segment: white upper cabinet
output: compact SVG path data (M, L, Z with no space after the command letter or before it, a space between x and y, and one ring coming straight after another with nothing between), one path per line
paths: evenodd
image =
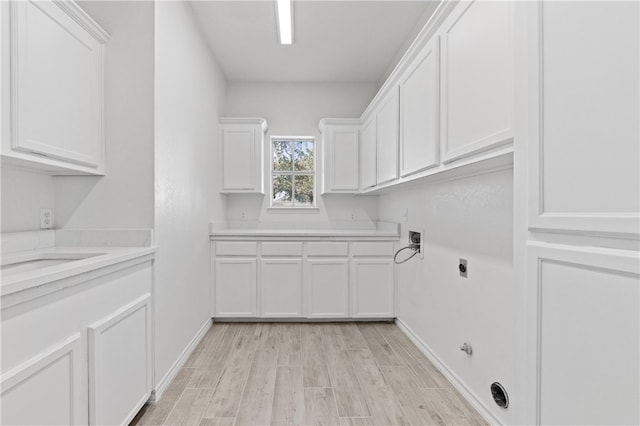
M359 119L324 119L319 123L322 134L323 155L322 162L323 166L322 175L322 193L357 193L359 189Z
M442 53L441 76L442 115L441 120L443 162L447 163L492 149L512 142L513 91L512 2L500 1L465 1L459 3L447 18L441 29Z
M3 74L9 72L10 90L3 89L3 93L11 93L9 105L3 103L3 119L11 118L11 138L3 137L2 156L6 161L47 170L53 173L68 174L104 174L105 165L104 122L104 45L109 36L81 9L74 2L32 1L17 1L10 4L10 16L2 16L2 27L9 23L11 39L9 53L3 48L2 61ZM5 136L9 133L3 129Z
M529 101L529 171L530 199L529 224L531 228L573 232L607 234L636 238L640 232L640 166L639 91L640 59L639 2L542 2L529 21L528 59L527 68L531 74Z
M399 128L399 100L398 89L396 86L387 96L376 109L376 120L377 124L376 135L376 163L377 167L376 174L376 183L379 185L398 179L398 150Z
M377 134L376 125L376 117L374 113L367 121L365 121L362 127L361 160L360 165L361 189L364 190L374 187L376 184L376 141Z
M439 73L438 46L438 38L434 37L423 50L403 76L400 83L400 176L405 177L438 165L439 161L439 135L438 131L439 107L439 86L438 77Z
M222 193L264 193L264 162L263 157L264 137L267 127L266 120L259 118L220 118L221 132L222 163L221 167L222 173Z

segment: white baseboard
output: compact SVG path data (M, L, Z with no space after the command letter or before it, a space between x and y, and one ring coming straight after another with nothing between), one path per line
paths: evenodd
M462 395L479 413L486 421L493 425L500 425L504 424L498 418L494 416L486 406L464 383L454 372L450 370L444 362L404 323L398 318L396 318L396 323L400 329L424 354L434 365L453 385Z
M179 371L184 365L196 347L204 337L212 324L213 321L210 317L196 334L174 363L169 370L156 386L151 395L148 402L151 403L157 403L161 398L164 393Z

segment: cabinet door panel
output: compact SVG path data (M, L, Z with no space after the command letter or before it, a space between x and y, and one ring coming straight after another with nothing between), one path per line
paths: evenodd
M303 287L302 274L302 259L262 259L261 264L261 316L266 317L301 317L303 297L302 291Z
M151 296L147 294L89 327L88 331L89 341L89 411L91 424L125 424L131 421L137 412L150 397L152 385L151 371Z
M639 85L640 63L640 5L636 2L545 2L540 4L539 17L529 30L529 67L533 75L530 94L532 117L530 125L530 227L546 229L639 235L640 231L640 129L638 118L640 111Z
M87 424L86 400L81 393L86 388L82 386L83 379L86 384L86 366L83 362L84 358L80 335L78 332L60 344L41 353L32 359L7 372L3 372L1 381L2 399L1 423L7 425L32 425L36 424L57 425Z
M537 310L531 319L530 352L539 354L536 376L530 383L539 383L539 390L531 384L530 395L540 395L532 412L538 413L537 424L638 424L640 420L640 376L638 336L640 332L640 288L637 283L640 276L640 257L637 252L530 243L528 248L530 281L529 286L532 303L537 303Z
M378 108L376 115L377 128L376 133L376 183L381 184L392 181L398 178L398 150L399 128L399 98L397 87L381 104Z
M348 303L349 299L348 290L349 286L348 265L348 259L333 259L329 260L307 260L307 267L308 314L310 318L344 318L349 316L349 308Z
M511 2L487 1L461 2L447 19L443 26L442 41L442 119L443 161L447 163L462 158L511 142L513 138L512 124L513 92L513 68Z
M218 258L215 264L215 315L219 317L253 317L257 316L256 301L256 292L257 276L256 259L231 259Z
M375 115L364 124L362 128L361 163L361 184L363 189L367 189L376 186L376 137L377 133L376 126L376 120Z
M394 265L392 259L369 259L365 260L353 260L352 286L353 310L352 317L377 318L390 318L394 317Z
M69 163L81 166L81 170L90 170L98 174L103 173L104 142L103 123L103 44L80 24L82 19L70 15L61 7L52 2L39 2L26 1L12 3L12 56L13 68L12 79L13 97L12 114L15 125L12 142L12 149L26 153L32 153Z
M401 168L400 173L402 177L430 168L439 164L439 136L438 132L439 122L439 91L438 70L439 66L438 53L438 39L436 36L424 49L421 55L416 58L416 64L410 69L400 85L401 149Z
M328 158L323 159L331 166L327 168L329 183L329 190L341 192L350 191L357 191L358 187L358 152L359 148L358 139L358 132L357 128L347 129L336 129L330 130L330 148L326 151Z
M255 168L256 158L256 138L255 131L250 128L248 129L237 128L233 129L223 129L223 190L253 190L256 186L256 172Z

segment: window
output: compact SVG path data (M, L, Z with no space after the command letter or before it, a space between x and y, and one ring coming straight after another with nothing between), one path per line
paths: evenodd
M307 137L272 137L271 141L272 153L272 168L271 203L272 207L315 207L315 138Z

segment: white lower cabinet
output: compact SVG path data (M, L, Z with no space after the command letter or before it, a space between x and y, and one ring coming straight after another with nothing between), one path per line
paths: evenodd
M152 386L151 355L151 295L147 294L88 327L89 348L89 373L90 393L89 408L90 424L122 424L133 418L140 407L149 399Z
M389 241L336 241L332 239L308 241L252 241L246 238L235 241L217 241L212 244L214 318L299 318L320 319L343 318L393 318L395 302L395 271L393 261L393 243Z
M128 260L126 265L114 265L107 267L109 271L92 271L86 274L90 277L74 276L59 281L59 290L37 294L31 293L14 302L2 304L2 371L0 382L2 410L0 417L0 424L29 425L128 424L151 395L152 388L151 291L152 276L151 255L143 259Z
M261 289L260 293L261 305L261 317L277 317L281 318L292 317L299 317L303 316L303 291L302 268L302 259L262 259L260 264L261 270Z
M353 259L352 264L352 316L355 318L394 318L394 265L392 259Z
M256 258L217 258L215 262L215 315L218 317L257 317L256 291L257 285L257 279Z
M349 317L349 264L348 259L311 259L306 261L307 271L308 305L308 318L345 318Z

